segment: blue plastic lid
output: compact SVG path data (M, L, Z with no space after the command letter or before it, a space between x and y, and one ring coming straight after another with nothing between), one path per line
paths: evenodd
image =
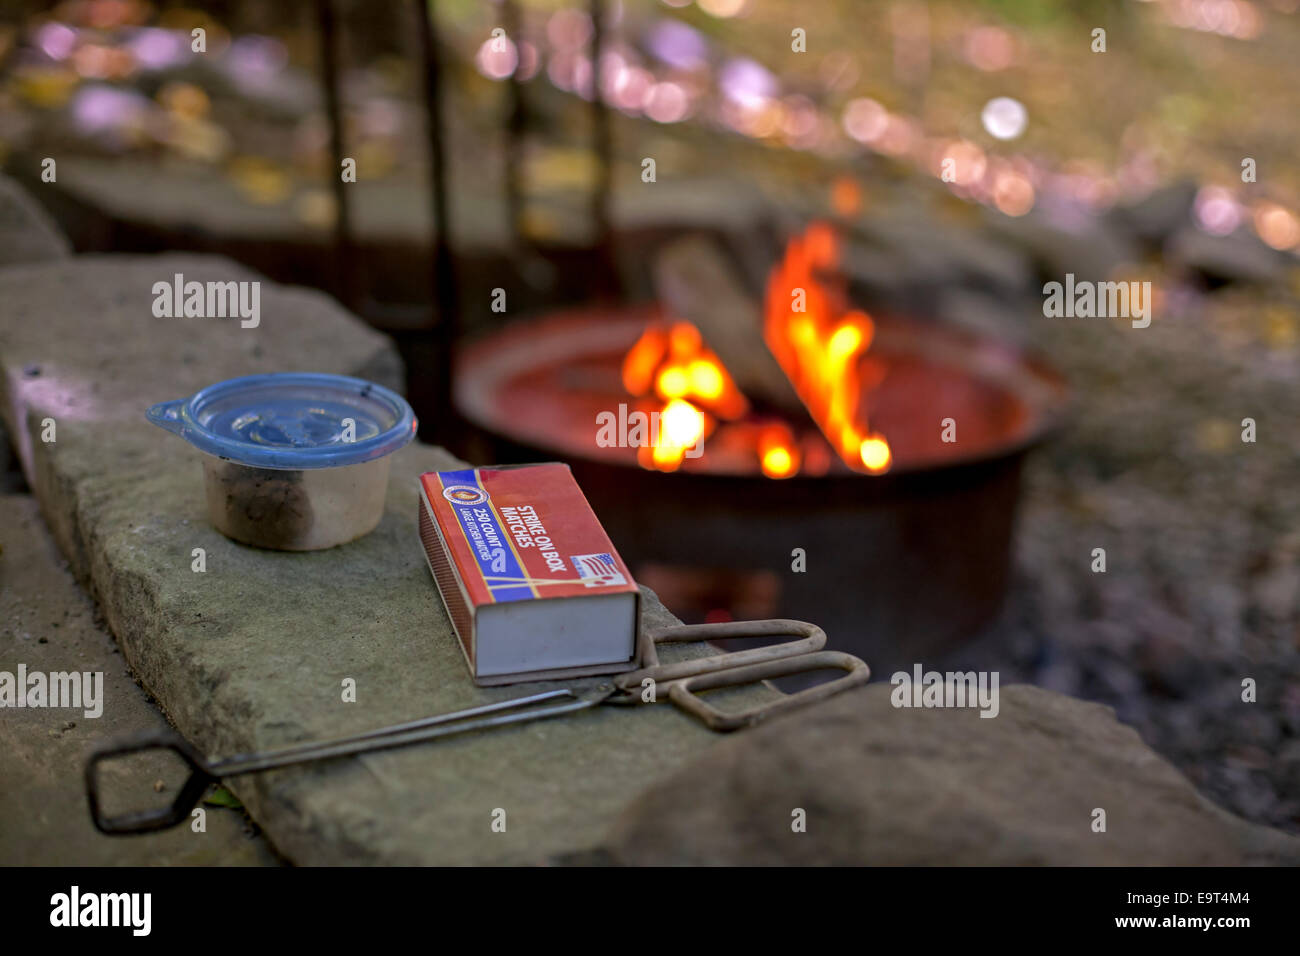
M177 434L207 454L254 467L289 470L311 469L350 465L383 457L406 445L414 436L418 425L409 404L392 390L357 378L319 373L280 373L240 377L211 385L190 397L156 404L147 410L148 420Z

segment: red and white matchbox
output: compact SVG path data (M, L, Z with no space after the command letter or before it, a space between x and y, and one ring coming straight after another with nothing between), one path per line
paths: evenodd
M488 685L619 672L635 667L640 592L565 464L547 463L432 472L421 475L419 533L427 560L476 684Z

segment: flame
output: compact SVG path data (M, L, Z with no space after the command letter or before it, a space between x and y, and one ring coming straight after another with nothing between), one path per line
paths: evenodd
M704 345L698 329L690 322L676 320L667 327L657 323L649 326L625 356L622 372L623 384L631 395L641 396L654 392L662 401L684 400L723 419L732 420L742 417L748 410L748 403L717 356Z
M862 189L857 181L847 176L841 176L836 178L832 185L831 192L831 206L835 213L842 217L850 217L855 215L862 209Z
M769 276L763 328L764 340L828 443L850 468L878 475L892 466L892 451L886 438L870 429L860 409L864 385L860 374L861 359L871 346L876 326L866 313L846 308L836 287L825 277L838 267L839 253L835 232L826 223L814 223L789 243L784 257ZM654 401L645 407L658 411L658 430L652 441L637 452L641 466L671 472L722 422L737 422L749 413L749 404L719 358L704 343L698 329L688 321L652 322L623 358L622 381L629 394ZM779 422L743 424L743 447L752 447L765 476L784 479L805 470L809 474L823 474L831 462L831 451L813 432L798 438L788 425ZM841 205L848 212L861 198L844 194Z
M874 323L864 312L845 309L834 289L817 275L838 267L838 249L834 232L825 223L815 223L789 243L783 261L776 266L769 279L763 337L818 426L848 466L879 474L889 469L893 459L887 440L858 419L862 388L858 360L869 349L874 333Z
M798 472L800 465L799 452L792 431L785 424L775 424L765 428L759 433L758 448L760 464L764 474L772 478L786 478Z
M713 430L717 419L736 420L748 413L748 403L718 357L706 347L697 328L688 321L675 321L666 326L658 323L651 324L623 358L622 379L627 392L636 396L654 395L664 403L658 414L658 431L651 443L638 451L642 466L667 471L677 470L688 452Z
M674 470L679 467L687 451L704 438L708 424L705 414L685 399L675 398L668 402L660 414L657 440L650 445L651 456L655 466L663 470Z
M873 436L863 440L859 449L862 462L867 469L874 473L880 473L888 469L892 461L892 453L888 442L880 436Z

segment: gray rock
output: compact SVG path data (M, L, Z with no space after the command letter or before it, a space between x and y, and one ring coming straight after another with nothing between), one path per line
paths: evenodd
M1028 300L1017 297L1000 297L959 287L940 290L937 295L936 317L998 341L1011 342L1021 346L1029 344L1041 312L1034 312L1034 305Z
M9 176L0 175L0 266L19 263L39 262L67 257L72 252L69 241L46 211Z
M1215 236L1207 234L1189 225L1175 233L1168 241L1165 252L1168 261L1196 270L1215 280L1266 283L1278 282L1284 279L1287 267L1286 257L1268 246L1248 231L1241 229L1229 236Z
M165 728L165 720L129 675L110 635L96 624L93 603L78 586L46 530L33 497L25 495L0 495L0 638L0 671L15 673L20 662L30 672L102 672L104 709L100 718L86 717L83 709L6 709L0 728L0 819L23 823L0 827L0 864L8 866L203 865L266 865L278 862L265 841L248 831L244 814L227 808L206 807L206 831L200 834L185 826L148 840L119 840L100 834L91 823L78 767L88 750L118 735ZM114 797L156 804L152 783L159 779L179 782L162 756L152 756L130 766L130 771L104 778Z
M1191 225L1192 210L1198 188L1195 182L1187 180L1154 190L1142 199L1112 209L1107 218L1125 231L1146 241L1157 243L1180 229Z
M1105 708L1023 684L1001 688L999 716L983 720L975 709L895 709L890 702L891 685L880 682L722 742L703 759L640 797L625 813L609 837L609 859L629 864L1118 865L1225 865L1300 862L1300 839L1245 822L1211 804L1178 772ZM1106 809L1106 833L1092 832L1093 809ZM806 832L792 832L792 812L806 810Z
M1119 268L1135 266L1140 260L1139 250L1131 237L1116 227L1098 218L1084 217L1068 226L1053 221L1047 213L1036 208L1022 217L1011 217L992 211L982 212L982 225L985 230L1018 248L1035 261L1042 274L1059 282L1066 273L1073 273L1077 279L1096 281L1109 279Z
M879 247L900 254L905 274L926 281L950 281L1000 290L1022 291L1031 283L1032 275L1028 255L995 237L934 217L907 216L891 218L861 218L857 224L858 234L867 237Z
M14 454L2 421L0 421L0 494L20 494L28 490L21 471L21 467Z
M678 180L665 178L662 182L615 190L611 197L611 218L624 229L670 228L676 230L704 229L726 231L740 235L748 234L765 218L766 206L761 192L749 182L734 178L689 177Z

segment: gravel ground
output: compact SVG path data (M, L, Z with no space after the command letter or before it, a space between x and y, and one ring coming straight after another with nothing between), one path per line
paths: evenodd
M1076 389L1077 409L1070 427L1031 460L1019 538L1017 579L999 638L1008 641L1019 675L1048 688L1109 704L1155 748L1173 760L1207 795L1249 820L1300 832L1300 507L1300 366L1297 361L1300 319L1295 300L1286 289L1227 285L1208 293L1171 276L1150 328L1134 329L1109 319L1042 319L1041 341ZM1243 443L1241 420L1250 416L1257 424L1257 442ZM1106 573L1092 572L1093 548L1106 549ZM1257 702L1242 702L1244 678L1256 681Z

